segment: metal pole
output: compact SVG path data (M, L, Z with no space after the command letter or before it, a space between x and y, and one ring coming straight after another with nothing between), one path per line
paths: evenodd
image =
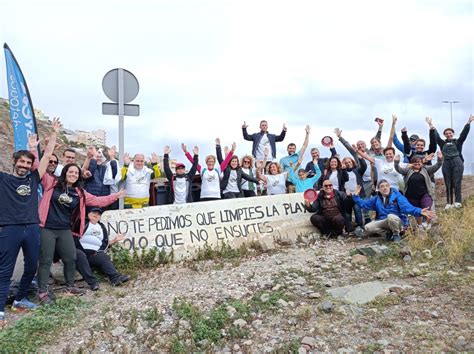
M451 121L451 129L453 129L453 119L452 108L453 102L451 101L452 102L448 102L450 103L450 107Z
M124 72L122 68L118 68L118 103L119 125L119 162L122 167L124 163ZM121 211L124 207L124 199L120 197L119 204L119 208Z

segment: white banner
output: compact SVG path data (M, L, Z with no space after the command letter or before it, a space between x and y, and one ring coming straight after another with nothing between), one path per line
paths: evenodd
M232 247L239 247L244 242L252 240L268 244L278 240L293 239L316 231L309 221L311 213L305 211L303 197L303 193L233 199L175 205L154 206L141 209L130 209L105 212L102 217L102 221L106 226L112 239L118 233L126 234L126 238L123 242L124 247L131 249L143 249L153 247L169 251L173 250L175 260L193 256L198 249L203 247L207 243L213 248L222 242L226 242Z

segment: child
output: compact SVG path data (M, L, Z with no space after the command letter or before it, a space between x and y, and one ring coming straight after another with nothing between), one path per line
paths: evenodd
M129 280L129 276L120 274L114 266L110 258L106 253L107 248L115 243L124 239L124 234L118 234L114 240L109 241L107 230L104 224L100 222L102 213L102 209L94 207L88 213L89 222L85 226L85 231L81 237L74 237L77 253L76 268L83 277L85 281L89 284L91 290L95 291L99 290L99 286L97 278L92 273L91 267L98 268L107 276L113 286L117 286Z

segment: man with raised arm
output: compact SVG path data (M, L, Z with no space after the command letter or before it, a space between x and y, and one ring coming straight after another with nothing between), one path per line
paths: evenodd
M268 133L268 123L265 119L260 122L260 132L249 135L247 131L248 126L245 121L242 126L242 130L244 139L253 142L252 149L252 153L253 157L257 160L264 160L265 150L267 147L269 150L269 154L274 161L276 158L276 142L280 142L284 140L286 134L287 128L285 124L283 124L283 128L281 134L277 136L277 135Z
M122 168L122 181L125 181L126 196L124 202L124 209L141 208L149 206L149 196L150 198L149 189L151 180L161 176L161 172L158 163L158 156L156 153L152 153L151 158L151 168L145 166L145 155L140 153L134 155L133 161L133 165L130 156L127 152L124 156L124 165Z
M38 307L26 298L30 284L38 268L39 244L38 186L42 177L46 172L56 141L57 135L61 126L59 119L55 118L52 125L53 131L37 169L32 168L35 162L35 154L27 150L19 150L13 154L13 174L8 174L0 171L0 329L7 323L4 310L11 278L20 248L22 249L24 257L24 272L20 282L19 288L12 306L12 310L26 310ZM38 141L35 134L29 137L29 149L37 149Z

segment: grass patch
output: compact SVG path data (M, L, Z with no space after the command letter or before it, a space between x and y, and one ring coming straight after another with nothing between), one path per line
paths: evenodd
M22 318L9 327L0 332L0 352L36 352L40 346L51 342L60 332L63 327L71 327L77 319L79 314L80 309L85 307L85 303L76 297L71 297L58 299L54 305L49 305L41 306L29 315Z
M157 248L144 249L139 252L136 248L132 251L126 249L115 243L110 249L113 262L118 271L125 274L136 275L140 270L147 269L154 269L162 265L170 263L173 261L173 252L168 253L163 249L159 251Z
M398 295L387 295L385 296L380 296L376 297L373 301L369 302L366 306L369 308L375 308L379 311L381 311L388 307L400 304L402 302L402 298Z
M232 248L228 242L222 242L213 248L210 244L206 242L203 247L198 248L196 255L194 256L194 260L198 261L209 260L233 260L251 255L259 254L264 253L263 249L261 245L258 241L253 240L242 244L239 248Z

